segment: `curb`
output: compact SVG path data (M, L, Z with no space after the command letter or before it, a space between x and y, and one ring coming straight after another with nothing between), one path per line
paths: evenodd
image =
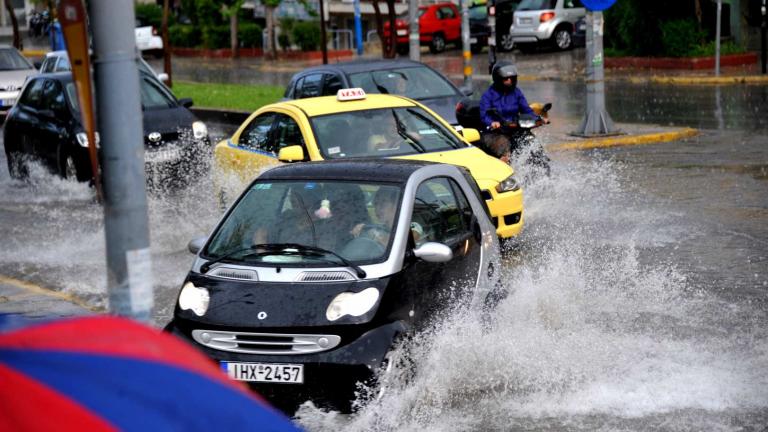
M714 76L708 77L702 76L692 77L654 76L645 79L637 78L630 78L629 80L634 83L641 83L650 82L659 84L682 85L721 85L744 84L768 84L768 75L746 75L744 76Z
M634 135L628 136L618 136L599 138L593 138L578 142L561 143L547 146L548 149L553 151L576 150L585 150L599 148L660 143L673 141L698 135L699 130L691 128L684 128L679 130L667 132Z
M9 277L0 275L0 284L10 285L24 291L21 293L6 297L10 299L21 296L27 297L34 296L46 297L55 301L60 301L75 305L92 312L105 312L104 308L90 305L75 296L62 292L39 286L32 283Z

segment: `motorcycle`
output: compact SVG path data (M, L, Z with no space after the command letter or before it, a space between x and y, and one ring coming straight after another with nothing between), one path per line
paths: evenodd
M479 101L464 99L456 105L456 116L459 123L462 127L476 129L481 132L481 139L477 146L490 155L509 163L510 159L524 158L527 163L536 168L539 172L548 176L550 172L550 159L544 151L543 147L531 130L549 123L548 112L552 107L551 103L534 103L530 105L535 114L521 114L516 122L504 122L499 128L492 130L486 127L480 118Z

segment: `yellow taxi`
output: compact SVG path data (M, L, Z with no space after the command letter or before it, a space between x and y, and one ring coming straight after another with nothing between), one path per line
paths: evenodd
M480 140L479 132L474 129L455 130L451 125L422 104L401 96L381 94L365 94L363 89L340 89L337 95L286 101L264 106L249 116L231 137L217 144L214 151L214 177L220 198L226 205L228 197L237 196L242 188L265 169L279 163L336 159L369 158L403 158L454 164L467 168L476 181L487 204L499 236L505 239L517 235L523 226L523 193L511 167L468 143Z

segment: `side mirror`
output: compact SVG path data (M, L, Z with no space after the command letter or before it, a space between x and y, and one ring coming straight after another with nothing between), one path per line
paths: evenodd
M193 106L193 100L190 98L183 98L178 100L179 104L186 108L189 108Z
M33 67L34 65L35 69L40 70L41 67L43 62L39 60L37 60L33 62Z
M466 96L470 96L473 95L474 91L470 88L466 87L461 87L463 88L460 88L461 93Z
M460 132L466 141L472 143L480 141L481 137L481 136L478 130L473 128L464 128Z
M278 155L278 159L282 162L294 162L301 161L305 159L303 148L299 145L290 145L280 149Z
M158 74L157 75L157 79L166 84L169 80L169 75L166 73L160 73Z
M433 242L427 242L412 251L416 257L428 262L438 263L450 261L453 257L453 252L449 247L441 243Z
M207 239L206 237L199 237L192 239L188 244L188 248L189 252L193 254L197 254L203 247Z

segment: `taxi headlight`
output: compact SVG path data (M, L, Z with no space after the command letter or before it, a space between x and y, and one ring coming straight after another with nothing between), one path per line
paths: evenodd
M195 287L191 282L187 282L183 287L180 294L178 302L179 306L182 310L192 310L197 316L203 316L206 312L208 308L210 299L209 293L207 289L203 287Z
M197 121L192 124L193 135L195 139L202 139L208 136L208 132L207 127L204 122L200 121Z
M368 312L376 303L379 297L379 293L378 289L372 287L364 290L358 293L346 292L341 293L334 298L329 305L325 315L329 321L334 321L346 315L356 316L360 316Z
M86 133L84 132L80 132L76 134L76 138L78 143L81 147L88 148L89 144L88 141L88 137ZM100 137L98 132L95 132L95 136L96 146L98 149L100 146Z
M501 182L496 186L496 191L499 193L516 191L520 189L520 185L515 179L513 175L511 175Z

